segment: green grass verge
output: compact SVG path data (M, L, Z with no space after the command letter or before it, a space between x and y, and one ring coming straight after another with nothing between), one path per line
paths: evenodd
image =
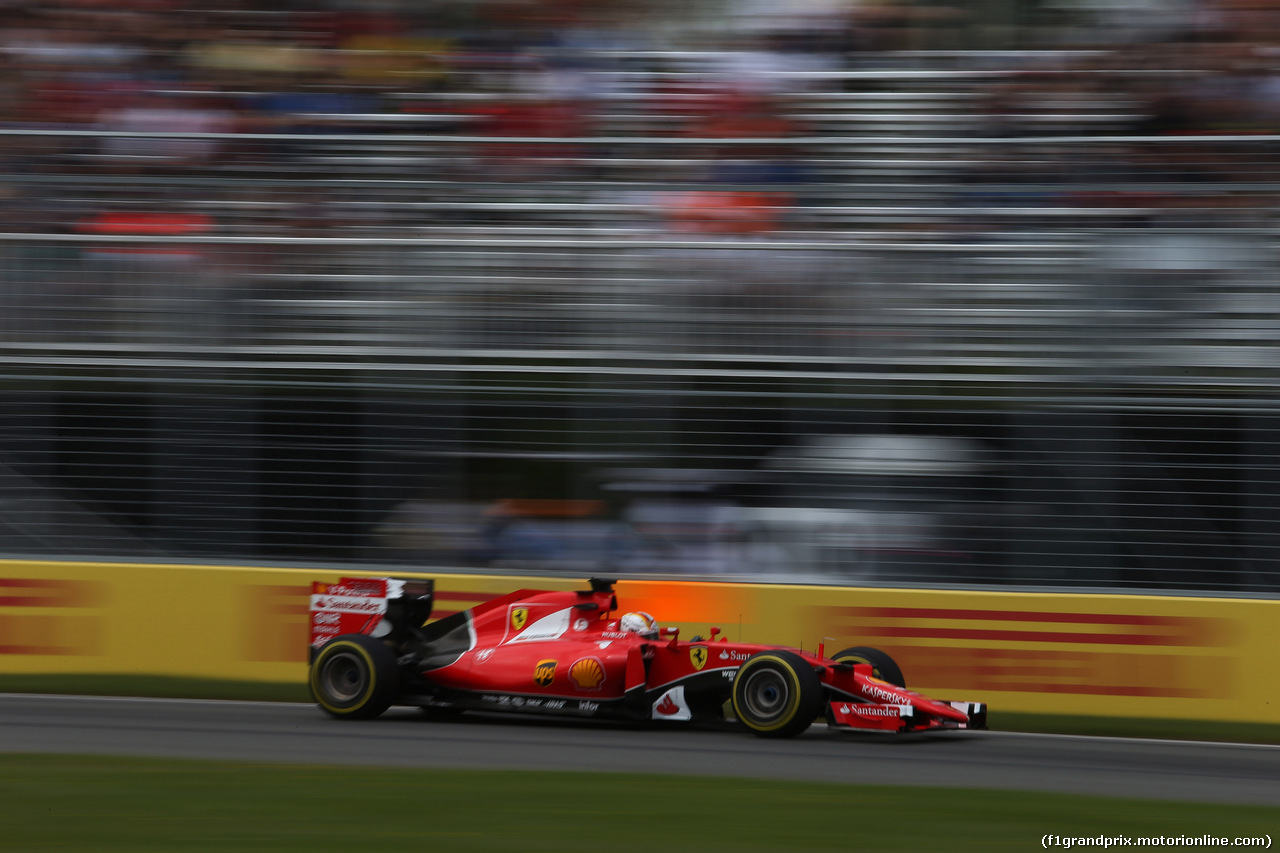
M170 677L92 675L0 675L0 692L38 693L295 702L312 702L306 684L223 681ZM1004 713L997 707L991 711L990 725L995 730L1028 732L1280 744L1280 725L1115 717Z
M1263 836L1280 826L1280 807L1194 804L1035 793L785 783L742 780L552 772L545 773L276 766L221 762L11 755L0 757L0 816L5 814L3 849L15 851L162 851L166 853L342 850L557 851L639 846L664 851L813 851L1028 850L1040 848L1042 836Z

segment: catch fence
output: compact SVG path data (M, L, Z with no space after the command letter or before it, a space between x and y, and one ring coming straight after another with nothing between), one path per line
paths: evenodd
M1131 105L1119 102L1053 115L1013 136L980 136L962 75L899 77L881 93L799 94L789 102L802 134L716 138L663 134L652 110L613 108L611 132L589 137L488 137L441 130L449 117L341 117L340 128L309 134L191 133L12 128L0 253L0 501L0 549L9 556L439 565L543 572L745 577L826 583L1013 585L1250 592L1280 588L1280 361L1273 176L1279 138L1260 135L1130 135Z

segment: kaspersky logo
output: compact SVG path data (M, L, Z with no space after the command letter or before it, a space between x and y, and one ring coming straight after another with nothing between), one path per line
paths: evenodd
M882 688L875 683L868 683L861 686L861 691L863 695L877 701L888 703L892 703L901 701L902 697L898 694ZM878 682L886 687L892 686L882 682Z
M516 607L511 612L510 620L512 630L517 633L523 629L527 623L528 619L528 609L525 607Z
M708 657L708 649L704 646L695 646L690 648L690 660L692 665L695 670L700 671L706 664Z

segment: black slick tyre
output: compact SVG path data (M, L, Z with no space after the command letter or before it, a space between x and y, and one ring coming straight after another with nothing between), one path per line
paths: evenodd
M906 688L905 679L899 666L890 655L878 649L870 647L852 647L833 654L830 658L838 663L863 663L872 665L872 676L878 679L901 688Z
M324 711L335 717L345 719L370 719L383 713L395 700L399 687L399 673L395 656L391 649L379 640L360 634L348 634L336 637L319 650L310 668L309 685L313 697Z
M820 680L810 664L797 654L785 651L764 651L751 656L739 669L733 682L732 705L735 717L751 731L759 736L780 738L798 735L809 727L822 709L823 689Z

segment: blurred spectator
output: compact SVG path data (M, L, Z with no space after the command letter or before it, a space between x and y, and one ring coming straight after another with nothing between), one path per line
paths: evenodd
M139 169L176 169L206 166L215 160L227 145L218 135L232 133L237 129L238 117L233 111L201 103L196 98L147 95L123 99L97 116L96 126L102 133L99 153L114 167Z

